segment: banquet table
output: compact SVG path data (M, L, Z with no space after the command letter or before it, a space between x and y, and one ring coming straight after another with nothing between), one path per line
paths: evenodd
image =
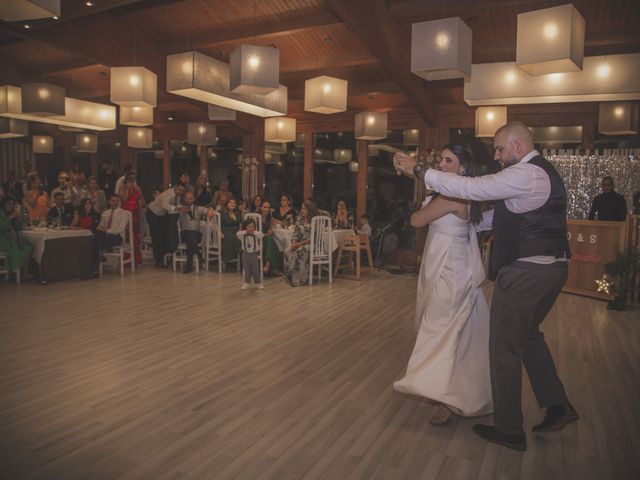
M73 278L78 278L91 273L92 244L93 238L90 231L81 229L61 229L38 228L22 231L23 238L33 246L33 257L40 267L40 280L63 280Z
M273 228L274 238L279 250L283 251L291 245L291 241L293 230L282 228ZM333 252L339 247L342 241L346 236L355 235L354 229L331 230L331 248Z

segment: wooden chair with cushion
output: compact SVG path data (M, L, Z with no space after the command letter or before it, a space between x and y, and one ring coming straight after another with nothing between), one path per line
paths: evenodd
M368 236L363 234L357 234L345 237L340 245L336 259L335 270L335 274L338 275L340 270L349 267L353 270L354 262L353 256L355 255L355 274L351 277L359 280L362 272L373 271L373 264L370 244ZM361 253L366 251L368 264L365 268L361 264ZM347 262L343 263L345 257Z

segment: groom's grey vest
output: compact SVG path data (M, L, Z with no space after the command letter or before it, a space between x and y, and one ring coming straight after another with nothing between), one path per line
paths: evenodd
M530 160L529 163L542 168L549 176L551 187L550 195L546 202L539 208L525 213L519 214L511 212L506 208L504 200L498 201L495 207L493 222L493 242L491 254L491 279L495 279L502 267L520 258L535 256L553 256L558 258L571 257L567 236L566 215L566 192L563 181L554 167L540 155Z

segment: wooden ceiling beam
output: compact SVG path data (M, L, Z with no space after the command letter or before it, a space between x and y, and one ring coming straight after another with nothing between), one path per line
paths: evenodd
M237 27L220 30L214 30L206 33L191 35L189 43L191 49L199 49L222 44L232 43L253 42L256 40L271 39L317 29L331 27L343 23L332 14L326 13L318 15L306 17L302 16L298 18L278 23L263 22L256 25L245 27ZM168 53L172 51L173 43L166 43L161 46L161 50Z
M484 1L479 6L477 0L442 0L429 2L424 0L407 0L389 3L388 13L395 17L436 16L440 18L445 18L455 13L462 13L472 11L480 7L484 9L502 8L512 6L524 5L532 7L539 3L549 4L548 0L498 0Z
M25 81L32 81L76 73L79 71L90 68L94 68L100 65L87 60L83 58L77 58L61 64L57 64L54 66L44 66L20 70L21 75Z
M345 24L354 34L358 35L380 61L391 78L395 80L428 125L436 125L438 105L431 92L427 90L422 79L410 73L410 33L398 19L388 16L386 0L354 0L347 2L343 0L324 0L327 5Z
M350 82L348 85L348 96L352 97L368 95L372 95L380 93L397 93L401 91L399 87L395 82L389 81L381 81L383 82L361 83L357 83L355 84ZM288 94L289 101L292 101L304 99L304 86L293 89L289 87Z
M302 58L281 60L280 67L280 73L304 72L307 71L321 70L368 65L379 63L379 59L368 52L354 52L356 53L339 54L335 55L308 57Z

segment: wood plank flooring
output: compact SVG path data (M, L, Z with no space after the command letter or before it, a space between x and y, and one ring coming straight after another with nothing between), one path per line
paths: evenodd
M267 281L265 291L240 291L240 277L236 273L188 275L146 268L123 277L109 273L97 281L10 285L0 284L0 479L94 480L271 479L640 479L640 311L607 312L605 302L562 294L543 327L570 397L582 418L559 434L528 435L528 450L522 454L482 442L470 432L475 419L457 419L448 427L431 427L427 421L432 406L423 400L393 392L392 382L402 376L414 343L413 318L416 278L379 272L360 281L344 280L294 289L273 278ZM542 417L526 381L523 396L527 430Z

